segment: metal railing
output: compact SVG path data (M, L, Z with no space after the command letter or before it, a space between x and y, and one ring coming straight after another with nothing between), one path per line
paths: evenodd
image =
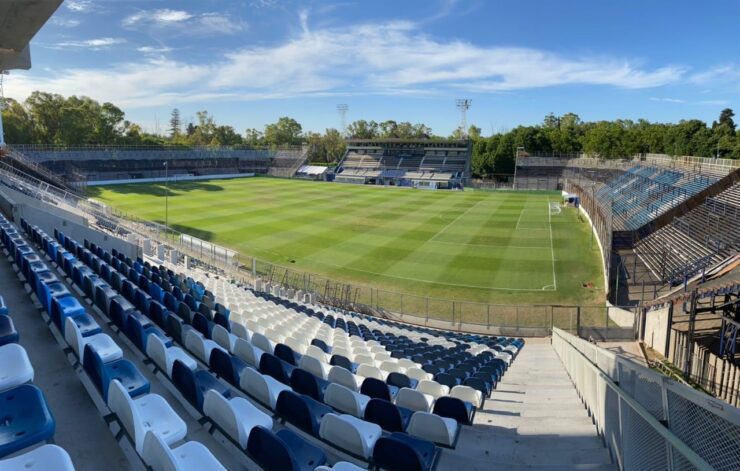
M740 410L609 351L555 328L552 337L552 345L565 367L619 468L623 470L678 470L689 469L712 470L737 470L740 462Z

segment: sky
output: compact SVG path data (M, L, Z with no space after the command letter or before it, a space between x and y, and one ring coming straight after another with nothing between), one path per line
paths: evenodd
M34 90L86 96L116 104L125 111L127 119L141 124L149 131L165 132L171 109L177 107L185 121L193 121L198 110L209 110L219 124L230 124L240 133L290 115L312 132L341 127L337 104L348 104L347 123L359 119L423 122L439 135L449 135L461 122L454 100L467 97L473 101L467 119L488 134L540 122L547 113L576 112L583 120L640 119L668 122L697 118L711 123L726 106L740 111L740 0L611 0L394 0L66 0L31 42L33 69L13 72L5 78L5 95L22 100Z

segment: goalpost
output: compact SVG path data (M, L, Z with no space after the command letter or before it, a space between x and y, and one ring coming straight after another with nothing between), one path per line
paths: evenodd
M561 212L561 207L560 203L556 202L550 202L549 205L549 214L552 215L559 215Z

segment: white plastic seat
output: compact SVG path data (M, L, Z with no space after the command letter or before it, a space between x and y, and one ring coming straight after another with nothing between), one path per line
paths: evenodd
M399 390L396 399L396 405L416 411L421 411L430 412L435 399L431 395L412 389L404 387Z
M100 356L103 363L105 363L122 358L123 354L122 350L117 344L109 335L102 333L95 334L87 337L83 337L77 325L72 318L68 317L65 320L65 328L64 333L66 342L72 347L77 357L81 359L85 346L90 344Z
M323 439L331 443L336 445L340 448L360 456L367 460L371 457L375 444L382 434L382 428L376 424L368 422L346 414L338 415L332 413L328 413L322 418L318 435Z
M223 326L219 325L215 325L212 330L211 334L212 340L218 344L221 347L229 352L233 352L234 350L235 343L238 337L227 330Z
M370 377L385 381L387 374L377 367L366 364L360 364L357 369L357 375L367 378Z
M250 334L246 326L241 323L237 322L231 322L231 333L236 336L246 340L250 340Z
M186 352L177 346L167 347L161 338L154 334L150 334L147 340L146 347L146 354L160 370L164 371L168 377L172 377L172 370L175 360L178 360L185 364L189 369L194 370L197 368L197 362Z
M364 411L367 404L371 398L370 397L359 393L337 383L329 384L324 393L324 403L340 411L354 416L360 418L364 416Z
M193 329L192 329L187 332L185 339L185 347L199 359L206 364L209 364L209 360L211 352L214 348L221 348L217 343L212 340L206 338L201 334Z
M34 370L25 349L20 344L13 343L0 346L0 392L34 380Z
M267 336L262 334L258 332L253 332L251 338L250 343L264 352L273 353L274 351L275 343L270 340Z
M470 403L477 407L481 407L483 403L483 396L481 391L468 386L462 385L457 385L452 388L449 395L453 397L457 398Z
M415 367L410 367L406 369L406 375L410 378L414 379L418 381L427 380L433 380L433 375L425 371L421 368Z
M361 354L355 354L354 358L354 362L360 365L365 365L374 366L377 364L376 363L373 357L369 355Z
M190 441L173 449L155 433L148 431L144 443L143 460L154 471L188 471L192 470L209 471L227 471L204 445L195 441Z
M314 345L309 345L306 349L305 355L312 357L326 364L330 363L330 355L327 354L322 350L318 347Z
M168 445L183 439L188 431L185 423L170 406L164 398L156 394L148 394L132 399L121 383L117 380L113 380L109 386L108 401L108 406L118 417L124 428L134 440L137 452L141 454L143 450L144 438L148 431L156 432Z
M311 356L303 355L299 363L299 367L323 379L327 379L331 366Z
M292 336L285 339L285 345L289 346L293 351L302 355L305 354L307 347L307 343L303 340Z
M421 411L417 411L412 416L406 430L409 434L435 443L450 446L454 444L458 429L458 424L456 420Z
M235 344L234 355L256 368L258 368L263 351L244 339L238 338Z
M204 404L204 413L218 426L244 449L246 449L249 434L254 427L261 426L272 429L273 423L272 418L261 411L250 402L240 397L235 397L228 399L214 390L208 390L205 395Z
M66 451L62 448L56 445L50 444L46 444L20 455L10 458L0 460L0 469L4 471L26 471L31 470L46 471L50 470L57 471L75 471L72 461Z
M329 371L328 380L333 383L337 383L355 391L359 391L364 378L357 375L355 375L346 369L340 366L332 366Z
M390 361L392 358L391 354L387 352L381 352L379 353L375 353L373 356L374 359L377 365L385 361Z
M421 392L425 394L431 395L435 400L442 396L449 395L449 387L436 382L432 380L421 380L417 385L416 390Z
M251 368L247 368L242 371L240 379L240 388L271 409L275 410L277 399L280 393L284 390L290 390L290 387L267 375L263 375L257 371Z
M387 360L382 362L379 366L380 370L381 370L387 373L396 372L401 373L405 373L405 369L398 363L390 360Z

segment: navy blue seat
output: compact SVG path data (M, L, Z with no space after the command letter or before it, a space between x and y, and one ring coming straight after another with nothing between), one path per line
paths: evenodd
M147 339L150 334L156 335L162 339L166 347L172 346L172 340L161 330L156 326L147 320L145 322L143 316L130 315L127 319L124 331L127 336L141 352L146 352L146 347Z
M443 396L436 399L434 406L433 413L440 416L455 419L458 423L471 426L475 409L473 405L460 399L448 396Z
M417 384L418 386L418 381L402 373L396 372L390 372L386 380L386 383L399 389L404 387L412 389L416 389Z
M274 355L286 362L294 366L298 365L302 356L292 350L292 348L287 345L278 342L274 349Z
M123 358L106 363L103 363L100 357L91 345L85 345L83 360L83 368L93 383L100 392L106 402L110 382L114 379L119 380L131 397L136 397L140 395L149 393L150 389L150 383L136 367L136 366L127 359Z
M460 380L454 376L447 373L438 373L434 378L437 382L443 385L447 386L451 388L460 384L461 384Z
M483 395L484 399L489 396L493 387L493 384L488 382L483 378L474 376L465 380L464 385L468 386L480 391Z
M157 301L151 301L149 305L148 317L156 324L160 327L164 329L166 328L166 318L168 314L166 307L161 303Z
M323 351L328 354L331 354L332 348L325 342L319 339L314 339L311 341L311 345L317 346L319 348Z
M199 313L206 317L209 321L213 321L213 313L211 309L204 303L201 303L198 307L198 313Z
M246 362L220 348L214 348L211 352L209 359L209 367L216 375L223 378L235 387L240 387L240 377L244 369L250 366Z
M176 314L188 324L192 323L193 313L189 306L185 302L181 302L178 307Z
M205 338L209 339L211 338L212 330L214 324L207 319L203 314L197 312L193 314L192 322L191 323L194 329L202 334Z
M396 432L389 436L378 439L373 449L373 462L379 468L389 471L429 471L433 468L436 457L436 446L432 443L409 435L405 433L400 433Z
M219 325L223 327L228 331L231 332L231 327L230 322L227 315L224 314L220 312L216 312L214 315L214 319L213 320L214 324Z
M8 307L7 306L2 296L0 296L0 315L8 315L9 313Z
M367 404L364 413L364 420L377 424L384 430L391 432L404 432L414 412L414 411L406 408L400 407L388 401L380 399L371 399Z
M185 345L184 344L185 333L192 328L188 325L179 317L175 315L170 315L166 320L166 331L168 335L174 339L174 341L181 345Z
M273 355L265 352L260 356L259 371L262 373L270 376L284 384L289 385L292 372L295 367Z
M334 354L330 360L330 364L334 366L339 366L348 370L353 373L355 373L357 368L355 364L351 362L348 358L341 355Z
M41 390L32 384L24 384L0 393L0 447L0 458L41 442L51 440L55 431L55 422Z
M11 343L17 343L19 339L19 335L10 316L8 315L0 315L0 346L5 345Z
M178 360L175 360L172 371L172 380L175 386L188 401L192 405L200 412L203 413L203 407L204 395L207 390L213 389L226 398L230 398L232 394L230 388L222 383L206 370L201 369L194 371L188 368L185 364Z
M317 467L326 463L327 459L323 451L305 441L294 432L288 429L283 429L275 433L262 426L257 426L251 430L247 444L247 452L251 459L262 469L266 471L312 471Z
M368 377L363 382L361 386L360 392L372 398L377 398L392 402L392 400L398 392L398 388L391 386L376 378Z
M300 368L295 368L292 372L290 382L290 386L295 392L306 395L318 401L323 402L324 394L330 382L318 377L307 371Z
M295 426L301 430L314 436L318 436L321 419L327 414L333 412L332 408L308 396L299 394L290 390L284 390L279 394L276 405L276 412L279 417L285 421Z
M121 296L115 296L110 302L109 317L112 322L121 329L125 328L127 318L135 309L132 303L128 300Z

